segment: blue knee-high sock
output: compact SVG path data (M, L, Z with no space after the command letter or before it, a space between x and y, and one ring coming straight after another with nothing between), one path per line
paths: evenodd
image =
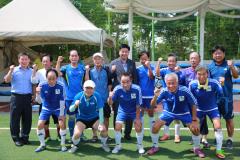
M71 138L73 135L75 123L75 115L69 115L68 124L70 136Z

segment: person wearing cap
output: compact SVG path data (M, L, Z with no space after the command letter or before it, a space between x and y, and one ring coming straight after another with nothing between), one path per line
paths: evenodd
M101 97L99 93L95 91L95 84L92 80L89 80L85 81L83 86L84 90L76 95L69 109L72 112L77 111L75 128L74 129L74 133L72 137L72 139L73 145L72 143L71 148L68 152L73 153L78 149L78 146L77 146L80 141L80 137L83 131L88 128L92 128L95 130L99 129L100 133L100 139L102 143L102 147L104 151L109 152L110 152L110 149L107 144L107 138L108 136L106 128L104 124L103 108L104 104Z
M115 87L113 91L109 93L108 103L110 105L114 102L118 101L119 103L115 127L115 141L116 145L112 151L112 153L116 154L117 153L122 149L121 140L121 132L123 124L126 120L130 120L134 122L134 125L136 133L137 143L137 147L139 154L143 154L145 151L142 143L143 139L142 126L140 112L141 111L142 99L141 89L138 85L132 84L131 74L127 73L123 73L121 76L121 84Z
M119 85L121 81L121 77L122 73L127 73L131 74L133 84L138 84L138 78L137 73L136 66L134 61L128 58L129 54L130 48L127 44L121 44L119 50L119 58L118 58L114 60L110 63L111 75L111 76L113 80L112 86L113 84L113 88L118 85ZM130 120L128 120L124 123L126 123L126 127L124 131L124 137L126 140L130 140L131 138L131 134L132 126L133 122ZM113 122L113 124L115 127L115 123L118 109L119 104L116 102L114 102L112 106L114 113Z
M90 69L88 73L86 69L86 73L85 76L87 77L95 83L95 91L97 91L100 95L104 104L104 109L103 107L104 113L104 123L107 131L108 131L109 121L109 120L111 113L111 109L107 102L107 99L111 90L112 86L111 76L110 74L109 67L104 65L104 59L102 53L95 53L93 56L94 67ZM96 132L95 131L92 140L94 143L98 138Z

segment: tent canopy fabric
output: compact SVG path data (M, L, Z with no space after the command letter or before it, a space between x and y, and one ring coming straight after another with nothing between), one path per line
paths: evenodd
M100 44L104 41L104 45L113 46L113 39L107 35L105 31L99 28L98 28L79 12L69 0L13 0L12 2L0 9L0 42L7 41L13 41L20 42L29 46L38 44L71 43L77 43Z
M211 9L218 11L223 10L227 10L235 8L238 9L240 8L240 0L104 0L104 3L106 7L107 8L114 12L124 12L128 13L129 8L130 4L131 4L134 9L135 10L140 12L149 13L155 12L156 13L175 13L188 12L197 9L203 5L207 5L208 8Z

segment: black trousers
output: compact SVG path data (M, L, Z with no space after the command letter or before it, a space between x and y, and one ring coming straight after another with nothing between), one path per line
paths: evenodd
M132 120L126 120L125 122L125 126L124 135L130 135L132 130L133 122ZM115 129L115 125L118 109L119 103L115 102L113 104L113 110L114 112L113 123Z
M28 140L31 129L32 121L32 108L31 103L32 95L30 94L24 94L26 95L19 94L15 94L15 93L11 95L10 108L10 130L12 138L15 141L19 140L21 138L25 140ZM21 123L21 135L20 132L20 121Z
M209 133L207 121L207 117L205 115L204 118L203 117L200 121L200 134L203 135L207 135Z

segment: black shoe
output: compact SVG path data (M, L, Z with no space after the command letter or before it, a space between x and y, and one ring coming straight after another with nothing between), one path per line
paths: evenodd
M22 138L21 139L21 143L25 145L29 145L30 143L28 139Z
M129 140L133 139L132 138L130 135L126 135L125 134L124 139Z
M233 149L233 144L232 140L228 139L227 139L226 143L226 147L229 149Z
M19 147L23 146L23 143L19 141L16 141L14 142L17 147Z

